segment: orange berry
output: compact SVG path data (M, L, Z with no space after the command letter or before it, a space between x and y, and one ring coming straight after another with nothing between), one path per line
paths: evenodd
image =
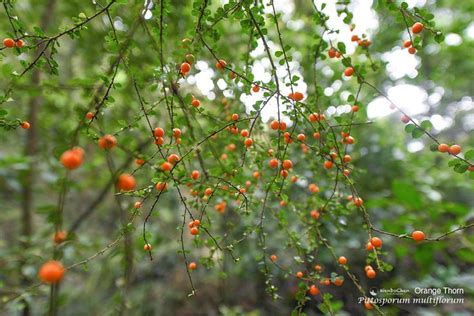
M332 58L336 57L337 52L336 51L332 46L328 51L328 55L331 59Z
M212 188L206 188L205 190L205 194L206 196L210 196L214 193L213 192Z
M258 171L254 171L253 176L254 178L258 179L260 177L260 173Z
M278 130L280 125L278 121L274 120L273 120L270 125L271 129L274 130Z
M424 28L424 25L422 23L418 22L417 22L413 24L412 28L412 32L416 34L422 32Z
M279 125L279 129L282 131L286 130L287 126L288 125L284 122L280 122Z
M180 160L180 157L176 154L171 154L167 159L168 162L172 164L174 164Z
M249 131L247 129L243 129L240 134L241 134L242 137L248 137L249 135Z
M271 159L269 162L270 169L271 168L277 168L278 166L278 160L276 159Z
M349 155L345 155L343 158L343 161L346 163L350 162L352 159L353 158Z
M199 219L195 219L193 222L193 227L199 227L201 223L201 221Z
M100 138L98 142L100 148L105 149L110 149L116 146L117 142L116 138L112 135L107 134Z
M275 262L277 260L277 256L273 254L273 255L270 256L270 260L273 262Z
M40 268L38 275L39 278L42 282L50 284L54 284L60 282L64 275L65 271L64 267L63 266L59 261L52 260L43 264Z
M373 303L372 305L367 299L365 302L364 300L364 307L365 309L370 310L374 309Z
M164 138L160 137L157 137L155 140L155 144L159 146L163 145L164 143Z
M165 133L163 128L159 127L155 128L153 132L155 137L164 137Z
M438 151L444 153L448 152L450 147L446 144L442 143L443 144L439 144L438 147Z
M370 242L374 247L378 248L382 247L382 240L380 238L376 237L372 237L370 240Z
M348 264L347 263L347 258L343 256L340 256L338 259L338 263L342 265Z
M313 138L318 139L320 139L321 136L319 132L315 132L314 134L313 132Z
M135 189L136 185L136 182L135 177L129 174L121 174L118 179L117 185L120 190L125 191L131 191Z
M21 128L25 129L29 129L30 127L30 123L26 121L25 121L20 124Z
M175 138L179 138L180 137L182 133L180 129L178 128L173 128L173 135Z
M16 44L16 47L21 48L24 46L24 41L20 39L18 40L17 40L15 44Z
M190 71L191 67L189 63L185 62L181 64L180 69L180 73L184 75L185 75Z
M190 262L188 265L188 269L192 271L195 270L196 270L197 266L198 265L194 262Z
M354 112L358 112L359 110L359 106L355 105L354 104L351 108L352 111Z
M340 278L336 278L333 283L334 283L334 285L338 286L342 286L344 281L342 281L344 280Z
M314 285L311 285L309 289L310 294L314 296L318 295L320 292L318 288Z
M450 153L448 154L455 155L459 155L457 154L461 153L461 146L457 145L452 145L451 147L450 145L448 152Z
M420 231L414 231L412 234L413 241L414 240L418 242L423 241L425 239L425 235L424 232Z
M86 118L87 119L92 120L94 117L94 113L92 112L87 112L85 116Z
M297 138L300 142L304 142L306 137L305 135L301 133L302 134L299 134L298 133Z
M146 243L143 247L145 251L151 251L152 250L152 246L148 243Z
M366 245L366 250L371 251L375 248L374 247L371 242L368 242Z
M62 230L58 231L54 234L53 239L55 244L59 244L63 242L67 239L67 232Z
M136 209L140 209L142 205L142 203L138 201L134 203L134 208Z
M252 146L253 142L254 141L250 138L246 138L244 142L244 143L247 148Z
M239 115L235 113L233 114L232 114L231 118L233 121L237 121L239 119Z
M172 168L172 164L168 162L163 162L161 166L161 169L164 171L170 171Z
M289 174L287 170L281 170L280 173L280 175L284 178L288 177Z
M160 182L156 183L155 187L157 191L161 192L162 191L166 191L168 187L168 184L165 182Z
M315 271L319 272L318 273L322 271L322 267L321 266L317 264L317 265L314 266Z
M408 47L412 46L412 42L409 40L405 40L403 44L403 46L406 48L410 48Z
M296 273L296 277L298 278L302 278L304 276L303 272L299 271Z
M358 197L357 197L353 199L354 205L357 207L361 207L363 204L363 202L362 198Z
M3 45L8 48L11 48L15 46L15 42L14 40L10 38L7 38L3 40Z
M295 183L296 181L297 183L298 177L295 175L293 175L291 178L291 182Z
M293 165L292 161L287 159L288 160L284 160L282 163L282 168L287 170L292 168L293 166Z
M310 192L314 193L318 193L320 190L318 186L316 184L312 183L313 184L309 184L308 188Z
M76 150L72 149L66 151L61 155L60 160L63 165L65 168L70 170L78 168L82 163L83 159L82 155Z
M333 166L333 162L329 160L326 160L323 165L324 165L324 168L329 169L331 169Z
M370 279L372 279L376 277L376 272L372 269L368 269L366 272L366 276Z
M197 108L198 107L200 106L200 101L197 99L193 98L191 102L191 104L192 106Z
M193 170L191 174L191 178L194 180L197 180L199 178L200 174L198 170Z
M299 92L294 92L293 96L292 94L292 99L295 101L300 101L304 99L304 97L303 93Z
M347 177L349 176L350 172L350 170L346 169L343 170L343 175Z
M353 42L357 42L359 39L360 38L356 35L352 35L351 40Z
M135 163L140 166L144 164L145 162L145 160L140 158L136 158L138 159L135 159Z
M226 61L222 59L221 59L216 62L215 67L219 70L224 70L227 65Z
M312 210L310 213L310 216L314 219L318 219L320 217L320 213L316 210Z
M354 71L355 70L351 67L347 67L344 72L344 75L347 77L349 77L353 75Z
M410 47L409 49L408 47L408 52L413 55L416 53L416 48L414 47Z
M256 93L258 93L260 91L260 87L258 85L254 85L252 88L252 91Z
M199 233L199 229L195 227L191 228L190 231L191 235L197 235Z

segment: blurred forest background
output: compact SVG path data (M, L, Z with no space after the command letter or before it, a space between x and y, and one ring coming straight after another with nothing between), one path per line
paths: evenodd
M44 61L23 76L17 77L35 57L35 49L0 51L0 89L9 96L1 104L2 117L31 121L31 129L0 130L0 315L25 315L25 303L33 316L48 311L49 286L28 287L37 284L37 268L52 256L55 246L52 239L58 201L66 181L67 193L64 202L63 228L69 232L68 240L60 246L61 260L67 267L101 250L125 231L125 236L109 250L83 265L67 271L59 293L59 315L289 315L297 304L298 281L271 265L271 274L279 299L275 300L267 292L267 276L262 272L260 243L255 233L233 247L236 263L227 251L221 252L204 235L196 239L184 232L187 256L198 263L198 269L191 272L196 294L190 297L191 289L181 251L182 202L173 187L161 197L147 225L149 243L153 245L153 261L143 249L142 224L154 199L147 200L133 225L126 225L136 197L114 195L113 170L133 171L137 154L147 159L155 153L137 96L134 79L147 106L157 105L150 113L154 125L171 129L160 82L171 72L176 78L175 68L188 51L183 47L182 38L194 38L202 1L149 1L148 10L141 1L119 1L72 36L64 35L55 43L51 65ZM416 5L433 14L436 27L445 35L440 44L427 31L417 55L409 55L401 44L408 34L399 12L390 8L389 1L361 1L332 2L322 11L329 15L331 27L345 30L331 36L334 41L345 41L349 55L368 66L366 77L419 121L431 119L434 134L441 142L461 144L465 149L474 148L474 58L474 1L465 0L407 0L410 10ZM358 120L371 122L350 132L358 140L353 151L354 180L376 227L400 235L420 229L432 238L474 220L474 183L469 173L458 173L448 166L449 157L430 150L431 141L427 136L415 139L405 131L399 115L371 89L364 87L360 92ZM453 287L465 289L464 305L418 306L391 305L381 308L388 315L472 315L474 311L474 229L467 229L442 240L418 245L411 240L383 236L383 260L394 267L373 279L359 278L364 289L377 288ZM344 67L336 61L320 59L316 65L317 82L313 82L315 48L322 30L312 1L296 0L275 1L282 38L290 48L292 70L301 78L297 85L310 99L319 88L321 106L329 118L347 103L347 95L357 93L357 81L340 78ZM193 141L184 127L183 148L188 148L217 127L216 117L223 121L229 113L250 114L255 101L247 83L232 83L228 76L215 71L215 59L197 39L189 48L198 61L188 77L179 81L181 94L199 96L204 110L192 112L200 123ZM324 273L340 269L328 251L321 250L312 262L302 261L297 244L304 248L316 235L306 236L299 211L311 209L311 203L305 204L305 185L287 190L289 205L284 207L274 198L267 207L285 212L284 226L269 213L265 224L267 252L278 254L280 264L296 271L314 263L322 264ZM15 37L5 7L29 33L55 35L105 8L107 0L87 1L24 0L5 2L0 11L0 28L4 37ZM237 12L206 29L206 39L217 55L248 76L265 84L271 81L269 61L258 36L247 29ZM367 235L362 216L345 211L345 196L350 193L341 186L337 193L341 201L330 205L338 215L323 230L338 254L344 254L360 274L365 264ZM257 193L244 217L230 199L223 216L214 210L214 200L209 207L209 228L221 243L241 238L248 224L259 220L262 196ZM79 129L78 144L86 150L85 163L65 180L65 172L58 160L62 152L70 147L78 123L101 100L116 70L115 81L94 130ZM342 287L328 286L321 290L332 295L331 306L336 315L362 315L368 312L356 301L360 295L354 285L347 280ZM211 175L220 176L222 167L212 150L222 155L230 141L241 145L239 136L224 136L203 145L202 154ZM335 12L337 8L355 13L351 22L359 34L366 33L371 40L370 58L350 43L350 29ZM261 6L258 18L265 19L269 44L274 52L280 46L269 6ZM311 178L304 166L314 164L312 155L302 155L297 146L292 156L297 176ZM101 132L113 134L119 130L117 148L107 154L95 143ZM161 178L148 167L134 173L140 187L151 185ZM236 183L244 183L254 170L267 167L264 153L254 163L236 177ZM309 315L324 314L321 297L308 300L302 310ZM321 175L314 178L326 198L334 184L321 168ZM225 168L230 170L239 165L241 154L228 152ZM209 17L219 13L226 1L208 1ZM184 116L179 113L179 101L175 101L177 126L187 125ZM274 104L262 114L265 122L276 115ZM192 208L204 205L183 189ZM164 24L163 46L160 46L160 23ZM165 73L160 67L160 49L164 55ZM116 56L122 56L124 61L115 69ZM195 155L188 165L198 167ZM257 127L258 133L270 133L262 127ZM35 41L26 37L27 46ZM318 9L324 1L315 1Z

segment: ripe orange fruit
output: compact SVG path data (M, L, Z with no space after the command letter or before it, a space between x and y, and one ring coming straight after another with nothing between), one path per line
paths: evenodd
M322 285L329 286L331 282L330 283L330 279L326 278L320 281L320 282Z
M273 169L278 167L278 160L274 158L270 160L269 163L270 168L274 168Z
M92 120L94 117L94 113L92 112L87 112L85 116L86 118L87 119Z
M240 134L241 134L242 137L248 137L249 135L249 131L247 129L243 129Z
M273 254L273 255L270 256L270 260L273 262L275 262L277 260L277 256Z
M231 118L233 121L237 121L239 119L239 115L235 113L233 114L232 114Z
M20 124L21 128L25 129L29 129L30 127L30 123L26 121L25 121Z
M56 232L53 237L53 240L55 244L59 244L63 242L67 239L67 232L62 230L60 230Z
M280 175L284 178L288 177L289 174L288 171L283 169L283 170L280 171Z
M374 247L371 242L368 242L366 245L366 250L371 251L375 248Z
M3 45L8 48L11 48L15 46L15 42L14 40L10 38L7 38L3 40Z
M313 122L319 121L319 114L315 113L311 113L308 118L309 118L310 121Z
M131 191L135 189L136 185L136 181L133 175L127 174L121 174L118 178L117 185L120 190L125 191Z
M320 136L320 132L317 132L313 133L313 138L318 139L320 139L321 135Z
M412 32L416 34L422 32L424 28L424 25L422 23L418 22L417 22L413 24L412 28Z
M293 166L293 164L291 160L287 159L288 160L284 160L282 163L282 168L287 170L292 168Z
M329 160L326 160L323 165L324 165L324 168L329 169L331 169L333 166L333 162Z
M185 75L190 71L191 67L189 63L185 62L181 64L180 69L180 73L184 75Z
M179 138L180 137L182 133L180 129L178 128L173 128L173 135L175 138Z
M64 275L65 271L65 270L63 266L59 261L51 260L42 265L39 270L38 275L39 279L43 282L49 284L54 284L60 282Z
M21 48L24 46L24 41L20 39L18 40L17 40L15 44L16 44L16 47Z
M304 99L304 94L300 92L294 92L290 98L291 99L293 99L295 101L300 101Z
M143 248L144 248L145 251L151 251L152 250L152 246L148 243L146 243Z
M318 193L320 190L318 186L316 184L312 183L308 185L308 188L310 192L314 193Z
M192 271L196 269L197 268L197 264L194 262L190 262L188 265L188 269Z
M224 70L227 65L226 61L222 59L221 59L216 62L215 67L219 70Z
M191 178L194 180L197 180L199 178L200 174L198 170L193 170L191 174Z
M439 144L438 147L438 151L444 153L448 152L450 147L446 144L442 143L443 144Z
M328 55L331 59L332 58L336 57L337 52L332 46L328 51Z
M354 71L353 67L347 67L344 72L344 75L347 77L349 77L353 75Z
M364 302L364 308L368 310L370 310L374 309L374 306L367 300L365 301Z
M270 128L273 130L278 130L280 125L278 121L274 120L270 123Z
M62 163L65 168L70 170L78 168L82 163L83 161L83 155L81 155L79 151L74 149L73 149L65 151L60 158L60 162Z
M352 35L351 37L351 41L353 42L357 42L359 39L360 38L356 35Z
M352 158L350 155L346 155L343 157L343 161L346 163L351 162Z
M351 108L352 111L354 112L358 112L359 110L359 106L355 105L354 104Z
M140 166L144 164L145 162L145 160L140 158L136 158L138 159L135 159L135 163Z
M214 193L213 192L212 188L206 188L205 190L205 194L206 196L210 196Z
M254 85L252 88L252 91L256 93L258 93L260 91L260 87L258 85Z
M164 144L164 138L160 137L156 137L155 142L156 145L160 146Z
M318 219L320 217L320 213L316 210L312 210L310 213L310 216L314 219Z
M286 122L279 122L279 129L282 131L286 130L287 126Z
M260 177L260 173L258 171L254 171L252 176L257 179Z
M172 168L172 164L168 162L163 162L161 166L161 169L164 171L170 171Z
M100 148L105 149L110 149L116 146L117 142L116 138L112 135L107 134L103 136L103 137L99 139L98 143Z
M134 203L134 208L136 209L140 209L142 205L142 203L138 201Z
M368 269L366 272L366 276L370 279L372 279L376 277L376 272L372 269Z
M321 266L317 264L317 265L314 266L315 271L319 272L318 273L322 271L322 267Z
M157 137L164 137L165 133L163 128L159 127L155 128L153 132L154 132L154 136Z
M423 241L425 239L425 235L424 232L420 231L414 231L412 234L413 241L414 240L418 242Z
M341 255L338 259L338 263L342 265L343 265L347 264L347 260L348 261L346 257L342 256Z
M172 164L174 164L180 160L180 159L179 155L175 154L171 154L167 159L168 162Z
M303 272L299 271L296 273L296 277L298 278L302 278L304 276Z
M354 205L357 207L361 207L363 204L363 202L362 198L358 197L357 197L353 199Z
M166 191L168 187L168 184L165 182L157 182L155 186L156 190L160 192L162 191Z
M252 146L253 142L254 141L250 138L246 138L244 142L245 146L248 148Z
M318 288L314 285L311 285L309 289L310 294L314 296L318 295L320 292Z
M461 153L461 146L457 145L452 145L451 147L450 145L448 152L450 153L448 154L455 155L459 155L457 154Z
M297 139L301 142L304 142L306 137L305 134L300 133L300 134L297 135Z
M197 99L195 99L194 96L191 102L191 104L194 108L195 106L196 108L200 106L200 101Z
M380 238L376 237L372 237L370 240L370 242L374 247L378 248L382 247L382 240Z
M333 283L334 283L334 285L338 286L342 286L344 281L342 281L344 280L340 278L336 278Z
M403 44L403 46L406 48L410 48L408 47L412 46L412 42L409 40L405 40Z
M190 231L191 235L197 235L199 233L199 229L195 227L191 228Z
M414 47L410 47L409 49L408 47L408 52L413 55L416 53L416 48Z

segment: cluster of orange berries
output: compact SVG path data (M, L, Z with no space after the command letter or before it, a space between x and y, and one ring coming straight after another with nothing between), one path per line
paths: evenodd
M165 132L163 128L159 127L156 127L153 132L155 139L155 144L158 146L160 146L164 144L164 140ZM182 133L180 129L178 128L173 128L172 132L176 142L176 144L181 144L181 137Z
M333 47L332 47L328 50L328 54L329 58L339 58L341 57L341 53L338 51Z
M352 35L351 40L353 42L357 42L358 45L362 47L367 47L371 45L372 44L371 40L364 38L360 39L358 35Z
M192 221L188 224L189 231L191 235L198 235L199 233L199 227L201 224L200 220L198 219L196 219Z
M3 41L3 43L4 47L8 48L12 48L16 46L16 47L21 48L24 46L24 41L20 39L16 40L9 38L5 38Z
M416 48L412 46L414 44L409 40L405 40L403 44L404 49L405 48L408 48L408 52L413 55L414 54L416 53ZM417 22L412 25L412 30L413 34L417 34L422 32L424 28L424 26L422 23L418 22Z
M455 144L450 146L446 144L442 143L438 145L438 151L444 153L448 153L452 155L456 155L460 154L462 150L461 146Z

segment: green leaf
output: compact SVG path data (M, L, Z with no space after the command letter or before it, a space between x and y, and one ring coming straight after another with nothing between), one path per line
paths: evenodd
M417 209L422 207L422 198L416 187L411 183L405 181L399 180L394 180L392 183L392 192L397 200L398 200L410 208Z
M413 138L419 138L423 136L425 132L423 129L416 127L417 128L413 129L412 133L411 133Z

